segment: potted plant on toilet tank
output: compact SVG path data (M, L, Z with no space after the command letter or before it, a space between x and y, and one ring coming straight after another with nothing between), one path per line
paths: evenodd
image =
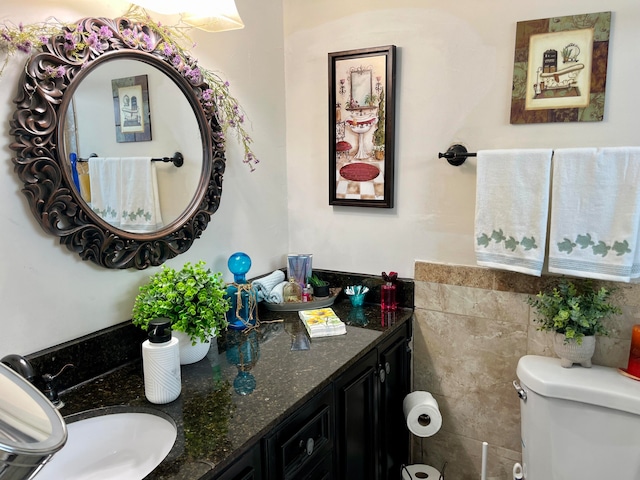
M596 288L591 280L573 281L563 278L546 291L540 292L534 297L529 297L527 301L534 309L537 315L535 320L538 324L538 330L554 332L553 344L555 352L560 358L562 367L571 367L574 362L586 367L591 367L591 361L595 348L595 335L607 335L608 331L602 320L614 315L621 314L621 310L610 301L613 290L602 287Z
M150 321L156 318L170 318L175 336L179 338L181 364L193 363L203 358L207 354L211 339L228 326L226 313L229 308L229 301L225 298L226 286L220 272L213 274L206 268L204 260L193 264L188 262L178 271L165 265L162 266L162 270L152 275L147 283L141 286L133 307L132 318L133 324L147 330Z

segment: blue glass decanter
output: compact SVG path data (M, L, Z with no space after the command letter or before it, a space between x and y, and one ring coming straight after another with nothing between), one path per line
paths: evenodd
M228 332L227 337L227 348L226 353L227 361L237 367L238 371L237 375L233 382L234 390L240 395L248 395L252 393L256 387L256 380L251 370L257 363L260 357L260 349L258 335L255 329L248 332Z
M230 329L242 330L257 323L257 293L250 283L246 282L246 274L249 270L251 266L251 259L246 253L240 252L236 252L229 257L227 265L230 271L234 276L234 282L227 286L226 296L230 301L231 308L226 313Z

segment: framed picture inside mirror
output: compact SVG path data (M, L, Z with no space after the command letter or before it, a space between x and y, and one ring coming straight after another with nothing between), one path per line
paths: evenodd
M329 204L333 205L392 208L394 198L395 78L395 45L329 53Z
M150 116L148 82L147 75L136 76L117 79L112 79L112 87L115 121L116 137L117 143L147 141L152 141L151 130L151 120Z

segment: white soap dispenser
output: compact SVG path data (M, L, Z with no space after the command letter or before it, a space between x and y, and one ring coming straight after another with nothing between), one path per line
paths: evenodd
M164 404L173 401L181 394L181 377L178 338L172 338L171 331L171 320L164 318L158 318L149 322L148 333L148 339L142 343L142 353L145 393L146 398L153 404Z

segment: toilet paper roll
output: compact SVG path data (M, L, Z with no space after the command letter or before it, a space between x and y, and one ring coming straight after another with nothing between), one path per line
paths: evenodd
M431 466L427 465L419 464L413 465L403 466L402 471L402 480L422 480L426 479L431 480L439 480L441 476L440 472L435 468Z
M403 402L403 409L407 424L408 429L415 435L421 437L428 437L433 435L438 432L442 424L442 419L437 402L430 393L422 391L416 391L407 395Z

